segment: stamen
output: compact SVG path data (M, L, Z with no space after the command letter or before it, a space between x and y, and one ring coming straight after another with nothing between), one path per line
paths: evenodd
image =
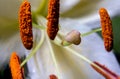
M100 69L95 66L91 64L91 65L96 71L102 75L107 79L119 79L120 77L116 74L103 65L101 65L101 64L97 62L92 62L95 63L98 67L99 65Z
M47 19L48 19L47 26L47 33L50 39L53 40L54 40L54 39L56 36L59 29L58 25L59 21L59 0L49 0L48 10L48 14Z
M57 74L59 79L61 79L59 73L60 75L58 65L56 60L52 46L49 39L47 38L48 45L51 53L52 58L56 68Z
M42 45L45 37L43 36L45 36L43 30L41 33L41 39L37 46L35 47L27 57L21 64L21 67L33 56Z
M112 27L112 23L109 15L106 9L105 8L101 8L99 11L101 22L102 30L102 34L104 42L105 49L109 52L112 50L113 46L113 36Z
M53 74L49 76L50 78L51 79L59 79Z
M32 48L33 44L33 40L32 27L32 18L31 11L31 7L30 3L26 0L23 0L25 1L21 4L19 12L19 25L21 38L22 42L26 49L30 50Z
M9 65L11 70L12 78L13 79L24 79L23 72L23 70L20 66L20 60L17 54L15 53L17 52L13 52L10 58L10 62Z

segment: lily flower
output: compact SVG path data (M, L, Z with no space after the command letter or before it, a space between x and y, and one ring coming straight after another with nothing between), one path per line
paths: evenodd
M87 34L93 32L91 28L95 28L100 26L99 20L100 21L98 13L99 8L104 7L110 12L110 16L112 17L118 14L120 3L119 5L119 0L114 1L112 0L107 1L97 0L60 0L60 9L59 30L57 35L54 40L50 40L46 32L47 22L46 15L47 17L47 9L49 0L28 0L31 4L32 17L33 23L33 48L30 50L25 49L21 41L20 35L18 27L18 11L21 4L25 0L1 0L0 3L0 56L0 69L2 69L9 61L10 56L11 52L16 51L19 56L21 57L26 56L26 59L21 63L21 67L22 66L27 63L28 72L26 78L35 79L48 79L52 77L56 79L56 77L59 79L104 79L104 77L98 73L91 67L91 63L94 61L100 62L100 63L105 65L106 66L115 73L120 74L120 68L118 63L112 51L109 53L105 50L104 45L102 40L95 32L90 35ZM76 30L80 32L81 36L81 42L79 45L75 45L71 44L65 46L60 43L64 40L64 36L72 30ZM54 74L54 76L50 75Z

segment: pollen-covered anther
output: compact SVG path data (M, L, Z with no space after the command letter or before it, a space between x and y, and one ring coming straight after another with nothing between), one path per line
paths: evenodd
M53 74L49 76L50 78L51 79L59 79Z
M98 67L95 66L95 65L92 64L91 65L96 71L106 78L105 79L120 79L120 76L113 72L111 70L106 67L105 66L97 62L94 62L94 64L96 64ZM98 67L100 67L98 68Z
M20 60L17 54L15 53L17 52L13 52L10 58L10 63L9 64L12 76L12 79L24 79L23 73L24 73L22 68L20 66Z
M72 44L79 45L81 41L80 32L76 30L72 30L72 31L68 33L65 37L65 41ZM63 40L63 42L64 42L64 41Z
M56 36L59 29L58 25L59 23L59 7L60 3L59 5L59 0L49 0L48 8L48 12L47 21L48 19L47 26L47 33L50 39L53 40L54 40Z
M24 45L26 49L31 49L33 45L33 39L32 26L32 18L31 11L31 7L30 3L26 0L21 4L19 12L19 23L20 33L21 39L23 43L23 45Z
M102 34L104 42L104 44L105 48L108 52L112 50L113 46L113 35L112 26L112 22L108 13L106 9L105 8L101 8L99 11L101 22L102 30Z

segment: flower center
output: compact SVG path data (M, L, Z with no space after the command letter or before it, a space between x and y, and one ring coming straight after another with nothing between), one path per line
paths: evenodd
M91 65L99 69L100 70L105 70L98 65L96 65L96 64L77 52L69 47L69 45L76 44L76 45L80 44L81 38L81 37L88 36L90 34L101 31L101 30L103 31L104 29L103 38L105 38L105 47L107 51L111 51L112 49L112 44L113 38L112 38L111 25L111 21L108 14L106 10L100 9L100 17L102 17L101 20L102 29L100 28L98 28L89 32L82 34L78 33L77 31L71 32L68 35L64 36L65 35L61 32L58 32L60 26L59 23L59 0L49 0L48 9L48 14L47 19L43 16L38 15L40 14L42 15L44 11L44 7L45 7L47 1L45 0L42 1L42 3L35 13L33 13L33 21L31 17L30 4L28 5L24 2L27 2L27 0L23 0L23 7L21 8L19 13L20 15L19 21L20 25L20 32L22 41L26 49L32 49L30 53L25 60L21 63L21 67L35 54L42 45L46 36L47 40L47 41L51 54L53 60L56 68L58 79L61 79L60 73L59 71L57 62L55 57L53 48L52 47L51 42L62 47L66 50L68 50L71 54L75 55L89 63ZM35 28L40 29L41 33L41 38L38 44L32 48L32 43L34 43L32 39L33 39L32 32L32 24ZM59 35L63 37L68 37L60 40ZM38 17L40 18L39 23L38 22ZM46 30L47 32L48 38L46 35ZM106 18L102 18L105 16L106 16ZM106 29L107 31L107 32L105 31ZM46 24L47 21L47 26ZM111 34L107 34L110 33L111 33ZM65 46L67 47L64 47Z

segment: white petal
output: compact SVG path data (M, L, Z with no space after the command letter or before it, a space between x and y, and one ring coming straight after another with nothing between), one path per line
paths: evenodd
M11 35L11 38L2 40L0 40L0 68L9 63L9 59L12 52L17 52L20 57L23 57L25 52L25 49L22 44L21 41L19 34L18 32L16 35L15 33L12 37Z
M119 5L120 6L119 0L113 0L115 1L111 0L107 1L109 0L83 0L79 2L74 6L66 12L65 12L62 14L61 15L62 17L66 17L78 19L84 24L91 25L93 27L97 27L101 26L99 24L100 19L99 16L99 10L102 6L103 7L107 9L109 14L110 14L111 17L118 15L119 15L120 11Z
M60 0L60 10L61 12L65 12L69 10L69 9L73 9L71 8L76 5L79 1L82 1L80 0Z
M31 76L33 76L37 79L41 78L48 79L48 76L51 74L55 74L61 78L59 79L80 79L78 78L85 79L95 79L93 78L100 79L104 79L100 74L96 73L96 71L91 68L89 64L82 60L78 57L70 53L70 51L66 50L62 47L56 45L51 42L54 53L57 63L57 65L59 73L57 73L57 69L54 62L52 58L52 54L51 54L47 40L45 38L45 41L41 48L39 50L36 54L29 62L31 62L32 63L28 63L28 67L30 71L30 75L32 79L35 79ZM91 34L93 35L87 36L82 38L82 42L81 44L77 46L74 46L70 49L72 49L88 58L93 61L97 61L105 65L111 69L113 71L117 73L120 73L120 69L117 62L115 57L111 51L110 55L109 53L105 51L102 39L96 34ZM90 28L84 25L77 20L63 19L62 20L60 23L62 27L61 28L62 32L65 34L69 31L75 29L81 32L82 33L92 30ZM32 64L33 62L34 64L34 65ZM37 38L39 35L38 33L38 35Z
M110 53L106 52L105 48L104 47L103 41L102 40L98 35L94 33L95 34L88 35L90 36L83 37L80 45L75 47L76 50L81 52L78 52L82 54L93 61L97 61L105 65L113 71L120 74L120 71L118 69L120 68L116 59L114 55L112 54L114 53ZM91 30L91 28L85 26L78 20L72 20L66 19L61 22L61 23L65 28L66 26L66 29L72 28L80 31L81 35L83 33ZM95 76L94 72L91 73L94 73L89 75L93 77L93 78L88 77L91 79L95 79L94 78L98 79L99 77L100 76ZM85 67L85 69L90 67L88 66L89 67ZM80 59L76 59L77 61ZM82 62L79 62L76 64L80 63ZM89 72L91 69L89 70L88 68Z

